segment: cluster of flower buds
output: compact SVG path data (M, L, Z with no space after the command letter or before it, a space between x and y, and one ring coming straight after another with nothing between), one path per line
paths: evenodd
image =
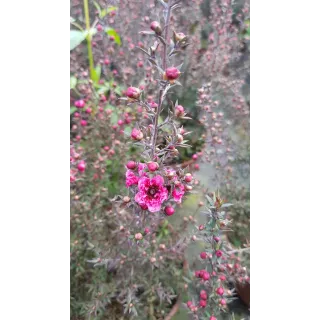
M199 313L204 308L210 308L213 317L226 309L228 300L232 296L232 292L225 288L224 282L233 280L237 281L247 279L244 274L245 269L240 267L239 263L232 264L228 263L231 259L237 259L233 256L230 256L227 249L227 244L222 240L221 231L229 222L225 217L226 213L222 210L231 205L224 202L220 197L213 194L213 198L207 197L208 203L206 211L202 211L209 217L207 223L198 227L198 234L194 239L208 244L208 248L199 254L199 259L207 266L203 269L194 272L195 279L200 279L193 282L196 288L200 287L200 297L197 305L190 301L186 305L192 313Z

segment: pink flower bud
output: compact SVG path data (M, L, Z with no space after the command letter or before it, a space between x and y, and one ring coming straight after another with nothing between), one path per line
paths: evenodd
M186 39L186 35L185 34L181 32L177 33L174 32L174 37L175 41L182 41Z
M165 209L165 213L168 217L169 216L173 215L175 211L173 207L171 206L166 206Z
M74 105L78 108L83 108L85 105L85 101L81 99L82 100L79 100L75 101Z
M204 300L207 300L207 292L205 290L201 290L200 293L200 298Z
M204 226L204 225L199 225L199 227L198 227L201 232L205 227Z
M216 236L212 238L215 240L213 241L219 242L220 241L220 237Z
M92 113L92 109L91 108L87 108L85 111L86 113L91 114Z
M147 226L144 230L145 234L149 234L150 232L150 230Z
M182 135L181 134L177 134L177 140L179 143L183 142L184 139Z
M143 134L139 129L133 128L131 135L131 137L134 141L135 140L139 141L143 139Z
M131 160L132 161L128 161L126 165L127 168L131 170L134 170L137 166L136 162L135 162Z
M81 120L80 123L81 126L87 126L87 121L85 120Z
M193 160L197 160L198 159L198 155L197 154L193 154L192 157Z
M99 32L103 30L103 28L99 23L97 26L97 31L99 31Z
M149 207L145 204L141 204L140 206L142 210L147 210L148 208Z
M176 80L178 77L179 79L180 74L181 74L179 70L178 69L174 67L170 67L170 68L165 69L164 80L171 80L169 81Z
M180 117L184 115L184 109L182 105L177 105L175 108L175 115L178 117Z
M200 300L199 304L201 308L202 306L203 308L206 307L207 302L205 301L207 300Z
M213 316L212 316L208 319L211 320L217 320L217 318Z
M216 289L216 293L221 296L224 294L224 289L221 287L220 287Z
M207 253L205 252L201 252L200 255L201 260L202 259L206 259L207 257Z
M157 108L158 106L159 105L155 102L153 101L149 103L151 108Z
M191 309L192 307L192 301L188 301L187 303L187 307Z
M150 162L147 164L149 171L153 172L159 169L159 164L156 162Z
M209 272L205 271L204 273L203 271L202 279L206 281L210 279L210 275Z
M190 182L191 182L193 178L191 174L189 173L187 173L184 178L185 181L189 183Z
M220 275L219 279L222 281L225 281L226 279L225 275Z
M110 64L110 60L109 59L105 59L104 62L105 65L109 65Z
M81 161L79 162L77 167L80 172L84 172L86 168L86 165L84 161Z
M141 94L141 90L135 87L129 87L126 92L126 96L131 99L139 99L139 98Z
M155 21L153 21L150 26L150 29L154 31L156 34L160 35L162 31L161 27L159 22Z
M224 299L220 299L220 304L223 306L227 305L226 304L226 300Z
M215 253L217 257L221 257L223 254L221 250L217 250Z
M135 238L136 240L140 240L143 239L143 235L141 233L137 233L136 235L135 233Z

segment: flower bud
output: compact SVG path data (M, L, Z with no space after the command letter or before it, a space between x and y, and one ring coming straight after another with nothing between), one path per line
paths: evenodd
M202 259L206 259L207 257L207 256L206 252L201 252L200 255L201 260Z
M221 257L223 255L221 250L217 250L215 253L217 257Z
M83 101L82 99L80 100L75 101L74 105L78 108L83 108L85 105L84 99Z
M80 172L84 172L86 168L86 163L84 161L80 161L77 167Z
M181 32L178 33L174 32L174 38L175 42L179 42L178 41L182 42L186 40L187 38L185 34Z
M163 77L165 81L166 80L169 80L170 82L175 80L178 79L181 73L180 72L177 68L173 67L172 67L165 69L165 73Z
M200 300L200 304L199 302L200 307L204 308L204 306L205 308L207 303L206 300Z
M135 140L139 141L143 139L143 134L141 130L134 128L133 129L131 134L131 138L134 140Z
M191 174L189 173L187 173L184 178L185 181L189 183L191 182L193 178Z
M220 304L223 306L227 305L226 304L226 300L224 299L220 299Z
M177 134L177 140L179 143L183 142L184 139L182 135L181 134Z
M184 115L184 107L181 105L177 105L175 108L175 115L178 117L180 117Z
M142 240L143 239L143 235L141 233L137 233L136 235L135 233L135 239L138 240Z
M168 217L169 216L173 215L175 211L173 207L171 206L166 206L165 209L165 213Z
M210 279L210 275L209 272L205 271L204 271L202 275L202 279L206 281Z
M148 162L147 166L148 166L149 171L153 172L159 169L159 164L156 162Z
M161 26L159 22L155 21L153 21L150 26L150 29L154 31L156 34L160 35L162 32Z
M207 300L207 292L205 290L201 290L200 293L200 298L204 300Z
M126 92L126 95L128 98L136 100L139 99L139 98L141 94L141 90L135 87L129 87Z

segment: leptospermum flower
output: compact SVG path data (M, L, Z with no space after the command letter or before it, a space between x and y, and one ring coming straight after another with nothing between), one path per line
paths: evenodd
M185 187L181 184L177 186L173 189L173 190L172 194L173 198L177 203L181 203L183 195L185 194Z
M138 185L139 191L135 197L135 201L141 206L146 206L150 212L157 212L161 210L161 206L164 201L168 199L168 191L164 184L164 180L162 176L158 175L152 178L143 177L139 180Z
M135 172L129 169L126 172L126 186L127 188L133 185L137 185L141 177L146 176L146 172L144 170L147 166L146 164L140 163L138 165L138 175L135 174ZM136 169L136 165L133 161L129 161L127 164L127 169L128 167L128 166L133 169Z

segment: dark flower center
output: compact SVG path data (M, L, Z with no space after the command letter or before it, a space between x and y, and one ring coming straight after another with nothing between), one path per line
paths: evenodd
M149 195L153 196L157 193L157 189L155 188L150 188L148 192L149 194Z

